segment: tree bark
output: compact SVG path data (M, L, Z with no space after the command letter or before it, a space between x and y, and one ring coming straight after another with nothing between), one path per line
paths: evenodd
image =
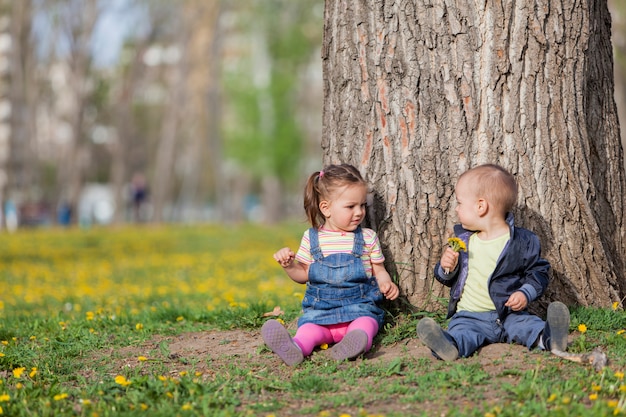
M373 203L369 211L370 224L379 232L389 268L396 275L403 293L416 307L431 307L437 298L448 294L433 278L432 271L455 221L454 185L460 173L484 162L498 163L514 173L520 187L516 223L537 232L543 244L543 255L552 263L553 279L542 304L553 298L572 304L607 306L626 297L625 256L624 163L614 98L610 22L606 0L582 0L578 2L433 0L390 1L386 0L326 1L324 42L322 52L325 94L322 145L325 162L349 162L358 166L373 188Z

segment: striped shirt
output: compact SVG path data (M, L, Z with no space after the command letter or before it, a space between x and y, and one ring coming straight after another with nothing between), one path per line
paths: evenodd
M322 253L325 257L337 253L351 253L354 245L354 233L348 232L329 231L324 229L319 229L319 243ZM385 259L381 249L377 235L372 229L362 228L363 237L365 243L361 259L366 273L368 277L372 277L372 263L377 264L382 264ZM309 265L314 262L313 258L310 251L310 246L309 229L304 232L296 257L296 261Z

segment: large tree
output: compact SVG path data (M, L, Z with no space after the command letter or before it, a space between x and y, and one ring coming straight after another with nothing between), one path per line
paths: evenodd
M610 19L606 0L526 1L500 0L336 0L326 1L324 42L322 54L324 75L323 151L325 162L350 162L359 167L372 186L374 198L369 220L381 236L391 271L396 272L403 292L411 303L422 308L446 293L433 279L432 268L439 258L454 221L454 184L460 173L473 166L487 162L502 164L516 176L520 190L516 216L517 224L533 229L541 238L545 257L552 263L553 278L545 299L559 299L571 304L607 306L626 297L625 174L614 95Z

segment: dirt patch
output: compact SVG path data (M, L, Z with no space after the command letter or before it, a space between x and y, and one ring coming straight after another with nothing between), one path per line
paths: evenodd
M274 354L266 349L259 331L230 330L186 333L174 336L157 336L139 345L105 352L87 368L107 365L111 372L122 373L126 370L136 374L161 374L177 378L187 372L208 380L232 372L233 367L240 369L249 369L251 373L261 375L269 370L275 381L290 381L300 373L302 366L288 367ZM416 391L425 392L426 397L407 404L389 397L374 400L364 405L369 413L415 415L428 411L429 415L443 415L450 409L471 409L477 406L464 396L464 388L452 389L447 394L431 396L434 400L429 399L428 388L420 385L415 379L430 372L443 373L445 379L452 368L433 357L430 351L416 338L410 338L389 346L375 345L372 350L357 360L340 364L340 368L355 367L365 361L375 364L388 364L391 370L399 358L404 366L414 368L409 372L391 373L388 379L364 378L362 384L392 384L413 386ZM554 364L557 358L531 351L522 346L505 344L494 344L482 348L475 356L456 362L475 367L483 374L483 382L475 388L469 380L466 385L474 392L479 392L482 408L501 403L506 393L503 386L518 383L525 371ZM314 396L307 399L300 395L294 399L289 391L265 390L242 400L241 409L246 410L260 403L282 403L279 415L316 415L320 413L306 413L301 410L318 405ZM331 360L327 350L316 350L307 360L324 367ZM341 394L358 393L359 387L347 386L341 386ZM359 408L347 406L341 408L341 412L358 415ZM95 377L95 370L83 372L86 378ZM386 387L375 388L374 392L383 392ZM145 357L148 361L139 361L138 357Z

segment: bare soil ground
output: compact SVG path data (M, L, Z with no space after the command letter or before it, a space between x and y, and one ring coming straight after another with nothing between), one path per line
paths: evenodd
M172 376L178 376L183 371L201 372L203 378L212 378L221 372L227 372L232 365L253 371L270 369L278 382L288 380L298 371L298 367L288 367L274 354L263 348L263 342L259 331L232 330L187 333L175 336L158 336L139 346L134 346L115 351L103 352L101 359L114 369L120 370L145 366L136 358L145 356L158 363ZM480 398L481 408L500 402L506 394L502 387L506 383L515 384L526 370L541 368L549 364L560 366L565 365L557 358L543 353L531 352L521 345L494 344L482 348L476 356L461 360L468 364L480 364L481 369L490 375L489 383L476 387L477 395L465 396L462 390L453 390L443 395L435 395L430 399L408 404L390 397L374 399L363 407L368 413L412 415L445 415L450 408L464 409L476 407L476 398ZM432 356L430 351L417 338L410 338L390 346L375 345L371 351L354 361L341 363L341 367L357 366L362 361L389 364L398 358L407 358L406 363L417 366L425 360L433 362L434 369L442 369L446 365ZM278 402L289 404L275 415L307 415L301 411L316 404L312 399L295 398L288 390L277 390L242 399L242 410L255 403L276 401L276 396L282 396ZM322 364L331 360L326 350L316 350L308 360ZM348 407L331 411L331 416L348 413L354 416L358 415L358 408ZM419 387L413 380L414 390L426 390L426 398L428 387ZM365 378L364 384L376 383L373 378ZM389 383L396 378L403 378L398 375L389 375ZM347 393L360 387L345 387Z

